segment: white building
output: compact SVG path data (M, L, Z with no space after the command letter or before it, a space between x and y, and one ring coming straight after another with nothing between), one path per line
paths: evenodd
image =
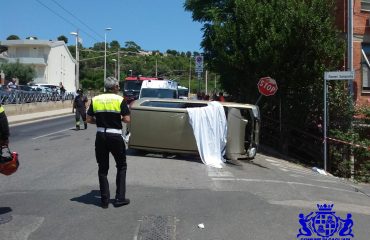
M36 69L36 76L34 79L34 83L39 83L50 84L59 86L61 81L68 92L72 92L76 91L75 71L76 63L64 41L31 40L7 40L5 41L1 41L1 45L8 46L7 57L8 63L14 63L18 61L23 64L30 64Z

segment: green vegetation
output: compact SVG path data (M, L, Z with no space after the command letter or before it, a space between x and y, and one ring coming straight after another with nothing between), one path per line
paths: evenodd
M290 154L302 159L305 163L323 168L322 161L323 76L325 71L337 71L342 68L342 62L345 55L345 43L335 26L335 0L326 1L318 0L307 1L303 0L186 0L184 6L186 10L191 12L194 20L203 23L204 35L202 42L205 60L209 68L220 76L221 87L234 97L236 101L255 103L259 96L256 85L260 77L270 76L276 80L279 88L275 96L262 98L259 104L262 114L262 143L271 145L285 153ZM329 83L330 115L329 128L331 137L351 141L362 142L365 146L369 146L369 132L361 137L360 131L351 124L354 111L350 100L346 83L340 82ZM348 175L348 165L349 155L343 155L344 147L336 148L335 144L330 142L329 151L330 165L331 171L341 176L344 171ZM363 166L356 165L357 173L366 172ZM337 156L341 156L342 165L337 162ZM369 164L369 156L367 156L367 167ZM366 154L369 155L369 150L364 150Z
M113 59L117 60L119 57L120 75L120 81L122 82L126 76L139 76L139 75L152 77L156 76L175 80L185 87L189 87L189 75L191 69L191 88L192 92L198 91L198 84L197 77L194 71L195 64L193 56L200 54L197 52L179 52L175 50L167 50L164 54L157 50L150 52L143 52L140 46L132 41L125 42L124 47L121 47L118 41L115 40L107 44L107 76L113 76L115 72L116 63ZM80 82L84 88L103 89L104 51L104 42L97 42L90 48L85 48L79 43L80 65ZM208 91L214 91L215 86L214 82L217 77L214 73L209 72L208 76L210 81ZM67 46L74 57L75 55L75 46ZM204 77L201 83L201 88L204 92ZM216 87L220 86L216 82Z
M18 61L15 63L5 63L1 64L1 68L3 71L8 81L12 80L12 78L18 78L19 80L19 84L24 85L32 81L36 74L34 67L33 67L29 65L22 64Z

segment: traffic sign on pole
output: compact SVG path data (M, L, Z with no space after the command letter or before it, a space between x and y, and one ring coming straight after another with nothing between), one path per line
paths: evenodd
M200 73L204 72L203 71L203 56L197 55L199 56L195 56L195 72Z
M265 96L271 96L275 94L278 88L277 85L276 81L270 77L263 77L262 79L261 77L257 85L260 93Z

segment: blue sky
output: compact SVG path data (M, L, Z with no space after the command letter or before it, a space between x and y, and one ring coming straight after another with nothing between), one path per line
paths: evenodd
M202 38L201 24L192 20L190 12L185 12L183 5L185 0L1 0L0 41L5 39L12 34L18 35L22 39L31 36L36 36L40 40L54 40L61 35L65 35L69 41L68 45L74 45L75 38L69 33L79 29L84 47L90 47L97 42L104 42L105 27L112 27L111 31L107 32L107 42L117 40L123 46L126 41L135 41L143 50L159 50L163 52L169 49L180 51L202 52L200 45Z

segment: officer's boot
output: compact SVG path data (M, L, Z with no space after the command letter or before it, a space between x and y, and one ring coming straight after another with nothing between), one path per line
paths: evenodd
M76 130L80 130L80 121L76 121Z
M87 129L87 122L84 122L84 129Z

